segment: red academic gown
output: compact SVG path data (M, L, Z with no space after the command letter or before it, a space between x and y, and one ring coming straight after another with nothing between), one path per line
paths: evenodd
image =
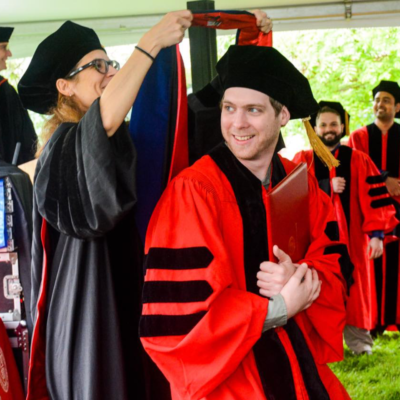
M345 246L339 242L337 225L329 198L319 190L315 178L309 178L311 243L304 262L318 271L322 284L321 294L311 307L289 320L285 326L261 333L268 307L268 299L259 295L256 276L261 262L268 259L268 239L265 207L266 191L259 180L236 159L224 143L173 179L164 193L151 219L146 240L146 272L140 333L144 347L170 382L173 400L253 400L348 399L348 394L325 363L342 360L343 354L342 332L345 322L345 286L342 270L346 275ZM276 185L296 165L275 154L273 158L272 186Z
M378 301L378 317L379 323L383 328L393 324L400 324L400 297L399 293L400 287L400 250L399 239L392 235L387 235L384 241L384 256L374 261L375 267L376 282ZM379 170L388 172L390 177L400 178L400 125L396 123L393 124L388 133L384 135L376 125L372 123L353 132L350 137L349 142L349 146L368 154ZM400 212L400 197L393 197L394 203L397 210L396 218L399 218Z
M334 205L340 233L340 238L348 244L350 257L354 267L353 277L355 282L350 288L347 304L347 324L369 330L376 327L378 320L375 282L374 265L368 258L368 245L369 241L368 234L374 231L383 231L387 233L393 230L398 223L395 217L395 210L393 206L384 202L390 198L383 182L377 183L370 182L380 178L380 173L367 155L361 152L345 146L341 146L335 150L334 156L340 161L340 166L329 170L315 155L312 150L302 151L295 156L294 162L306 162L311 167L309 171L316 177L322 190L329 194ZM346 181L346 188L342 194L333 193L331 187L331 180L335 177L343 177Z

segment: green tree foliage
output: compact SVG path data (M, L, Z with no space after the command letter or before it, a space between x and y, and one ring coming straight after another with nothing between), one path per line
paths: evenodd
M400 60L399 55L400 32L399 28L369 28L367 29L346 29L282 32L277 32L273 34L274 47L284 54L309 80L316 100L340 101L351 116L350 123L351 131L373 121L374 117L372 111L372 89L382 80L400 81ZM303 142L305 147L307 143L304 129L300 121L291 121L283 131L286 142L296 138L296 144ZM234 37L220 37L218 51L220 57L230 45L234 43Z
M372 105L372 89L382 80L400 81L400 60L398 54L400 32L399 28L371 28L367 29L344 29L320 31L279 32L274 35L274 46L293 62L309 80L314 94L317 100L325 100L340 101L351 116L350 124L352 130L369 123L373 120Z

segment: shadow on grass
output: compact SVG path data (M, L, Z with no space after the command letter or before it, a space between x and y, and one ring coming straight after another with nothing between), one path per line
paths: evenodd
M387 332L377 337L374 342L373 355L354 355L345 345L345 359L341 362L329 365L345 387L353 400L400 400L400 332Z

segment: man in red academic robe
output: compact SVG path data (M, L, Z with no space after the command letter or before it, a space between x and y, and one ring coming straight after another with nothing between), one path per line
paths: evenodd
M399 182L400 170L400 125L394 122L395 118L400 117L400 88L396 82L386 81L381 81L379 85L373 89L373 110L376 117L374 123L358 129L351 134L349 144L352 148L359 150L369 155L381 173L381 180L385 182L388 191L392 199L385 202L392 202L396 208L396 218L400 218L400 186ZM399 292L400 284L400 249L398 236L400 232L398 226L395 231L396 236L390 235L385 236L383 257L375 260L375 270L378 301L378 319L379 325L376 331L382 331L388 326L400 323L400 296ZM380 178L376 178L377 183Z
M151 219L146 240L146 275L143 296L143 311L140 328L143 346L171 383L172 399L241 400L300 400L349 399L348 395L326 364L343 358L342 330L345 322L345 278L349 276L346 247L340 242L332 205L313 177L309 176L309 214L311 243L303 260L294 265L289 256L275 246L274 253L280 262L269 262L268 242L275 239L268 234L266 211L267 191L278 184L296 165L276 154L281 145L280 129L291 118L303 118L318 110L308 80L274 48L247 46L232 46L216 66L223 90L221 126L225 141L175 178L166 189Z
M295 156L294 162L306 162L310 167L310 171L317 179L321 188L330 196L334 206L340 233L340 239L346 242L349 248L350 258L355 267L353 275L354 282L349 291L349 298L346 305L347 315L344 337L347 344L352 351L357 354L366 353L371 354L373 341L369 331L377 326L377 308L374 267L370 260L380 257L383 251L382 241L385 233L392 231L398 223L395 217L395 210L393 206L385 203L390 196L383 182L378 183L374 181L380 178L379 172L369 157L364 153L346 146L342 146L340 142L349 123L349 116L340 103L323 101L319 103L321 108L316 117L315 124L315 131L325 145L340 162L339 166L330 170L317 158L312 150L302 151Z

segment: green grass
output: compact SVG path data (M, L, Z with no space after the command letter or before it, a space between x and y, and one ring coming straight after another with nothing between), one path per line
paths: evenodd
M400 332L385 332L384 334L377 337L374 342L373 351L372 355L365 354L356 356L345 346L345 359L341 362L328 365L340 380L347 390L350 396L354 400L400 400Z

